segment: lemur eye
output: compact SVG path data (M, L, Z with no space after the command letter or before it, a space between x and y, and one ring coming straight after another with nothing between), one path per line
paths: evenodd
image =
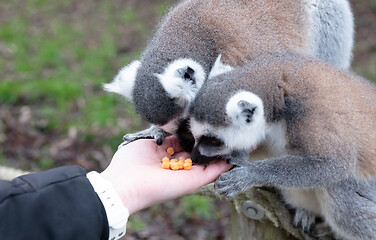
M220 141L216 140L211 140L211 144L213 145L217 145L215 146L220 145Z

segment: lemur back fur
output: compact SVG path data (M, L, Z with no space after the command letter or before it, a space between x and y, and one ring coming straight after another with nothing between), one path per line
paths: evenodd
M185 0L176 5L164 18L144 52L137 68L131 68L120 73L112 84L107 84L107 90L119 93L127 97L133 101L136 111L146 120L161 127L172 121L183 117L190 100L179 101L178 92L167 90L161 83L156 74L162 74L177 60L192 60L202 66L207 78L217 57L221 54L223 63L235 67L256 59L263 55L293 52L316 57L332 64L342 69L346 69L350 66L353 41L353 19L348 0L292 0L288 1L272 0ZM200 88L193 83L189 86L196 92ZM127 89L120 87L125 85L133 86ZM185 95L182 87L181 96Z

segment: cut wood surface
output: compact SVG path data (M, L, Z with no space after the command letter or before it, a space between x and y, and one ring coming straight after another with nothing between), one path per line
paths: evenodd
M231 228L230 237L234 240L297 240L310 240L314 239L307 234L294 227L292 224L294 215L294 211L289 210L285 204L283 203L277 190L273 188L265 187L256 187L249 190L246 193L238 195L235 199L228 200L216 193L214 188L214 184L210 184L198 190L196 194L200 194L217 198L232 202Z

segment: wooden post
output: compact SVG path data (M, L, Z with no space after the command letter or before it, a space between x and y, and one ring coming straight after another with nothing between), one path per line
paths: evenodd
M16 177L29 173L29 172L24 171L19 169L12 168L0 165L0 180L11 180Z
M268 190L258 189L255 188L243 195L233 200L233 208L231 218L231 231L230 235L233 240L237 239L242 240L262 240L266 239L275 240L290 240L305 239L297 229L293 228L291 224L292 220L292 217L290 213L280 201L277 193Z
M311 240L313 238L294 227L292 225L293 216L282 201L278 192L274 188L260 187L250 189L250 190L245 193L238 196L230 201L233 207L231 217L231 231L229 234L232 240ZM213 184L208 184L196 193L226 200L215 192Z
M289 233L285 229L275 227L273 223L269 221L265 220L253 220L238 212L234 207L232 212L231 219L231 231L230 236L232 240L237 240L235 239L242 240L262 240L266 239L275 240L293 240L300 239L295 237Z

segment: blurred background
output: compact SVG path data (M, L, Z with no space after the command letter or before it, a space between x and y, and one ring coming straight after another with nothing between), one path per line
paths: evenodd
M125 133L137 131L149 126L136 115L130 104L117 95L107 93L102 90L102 83L111 81L121 67L139 58L160 19L176 1L170 0L115 0L111 1L89 0L72 0L58 1L36 0L0 0L0 164L29 171L38 171L64 165L79 164L87 169L101 171L107 166L113 154ZM129 223L127 239L226 239L231 208L224 202L204 197L192 195L150 208L132 216ZM352 68L357 73L376 82L376 0L351 0L356 26L356 38Z

